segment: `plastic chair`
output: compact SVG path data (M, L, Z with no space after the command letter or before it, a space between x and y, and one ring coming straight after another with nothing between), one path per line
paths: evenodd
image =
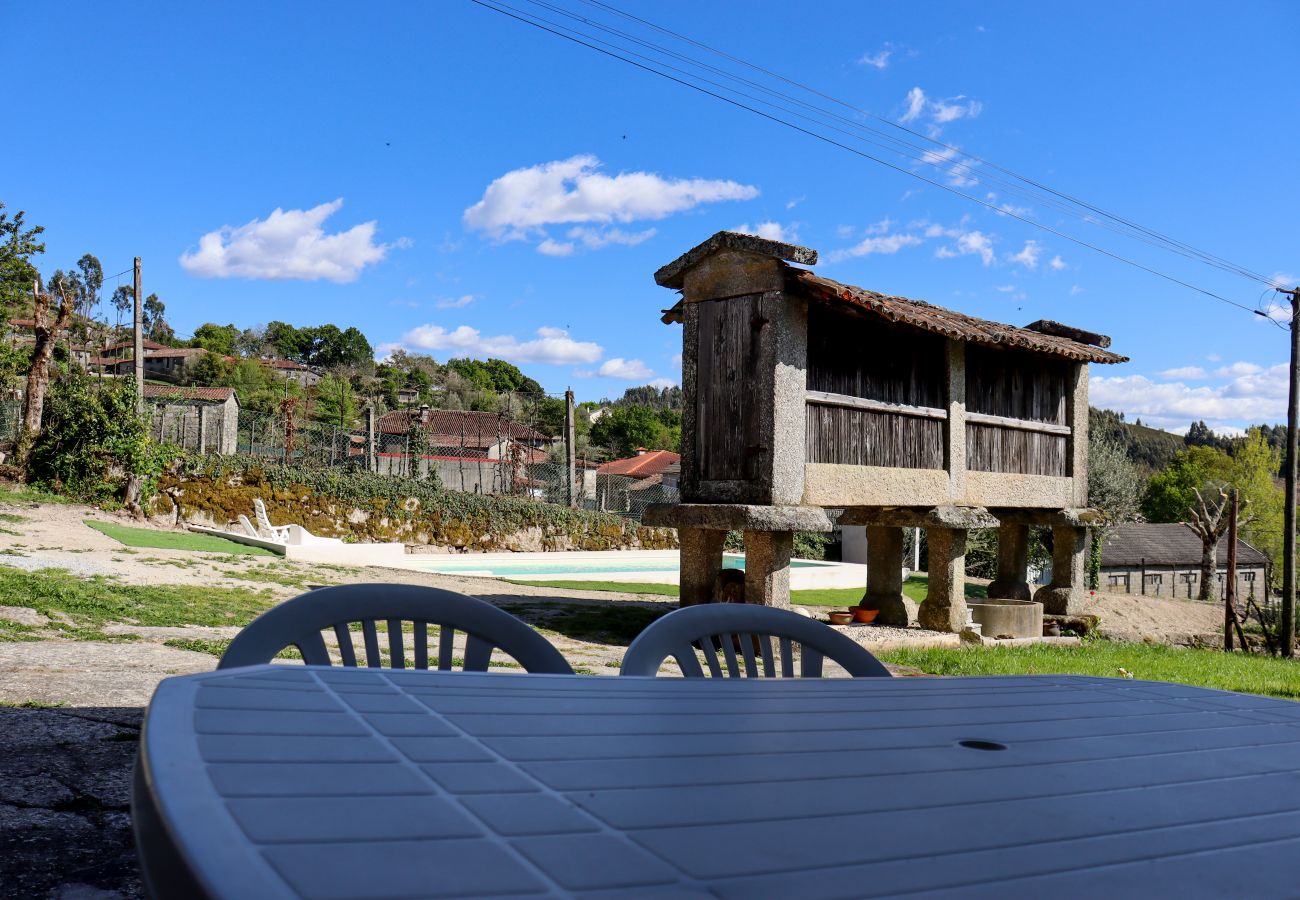
M257 497L254 501L254 509L258 527L261 532L261 537L283 543L287 543L292 526L287 525L281 526L276 526L271 523L264 502Z
M829 657L855 677L891 677L890 673L871 653L827 625L792 612L763 606L740 604L708 604L681 608L654 622L633 641L623 659L620 676L655 676L668 656L675 659L685 677L706 677L695 650L702 650L711 677L722 677L724 673L716 650L720 645L727 677L777 677L772 637L779 639L781 677L794 677L793 643L801 645L799 677L821 677L824 658ZM742 658L737 659L737 644Z
M484 601L446 590L412 585L358 584L324 587L286 601L259 616L235 637L218 664L219 669L270 663L283 648L297 647L307 665L332 665L322 631L331 629L337 640L343 666L359 666L350 624L360 623L366 667L383 667L376 622L386 622L390 666L396 670L408 667L403 623L412 622L410 657L413 668L452 670L454 632L466 633L463 671L486 672L493 653L498 648L531 673L574 674L570 665L553 645L524 622ZM436 658L429 659L429 625L439 627Z

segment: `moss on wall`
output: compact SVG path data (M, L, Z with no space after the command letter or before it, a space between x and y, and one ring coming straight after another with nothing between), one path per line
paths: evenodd
M269 466L262 460L238 457L207 457L186 461L162 478L153 513L175 515L174 497L185 520L227 525L242 515L253 517L253 500L262 498L274 523L297 523L314 534L363 542L393 541L485 551L660 549L677 547L676 534L673 529L649 528L611 514L575 509L518 498L486 496L447 491L428 481L345 470L319 470L290 466Z

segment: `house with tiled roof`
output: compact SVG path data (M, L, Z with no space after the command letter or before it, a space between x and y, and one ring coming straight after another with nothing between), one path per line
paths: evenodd
M1103 590L1189 600L1198 596L1203 546L1199 537L1186 525L1179 523L1141 523L1117 526L1109 531L1102 546L1100 584ZM1268 555L1240 539L1237 548L1237 592L1239 597L1254 596L1260 599L1267 595ZM1227 573L1228 540L1225 536L1218 544L1216 557L1217 595L1222 596Z
M665 450L650 450L640 447L633 456L606 462L597 467L595 485L598 508L616 510L635 515L649 503L670 502L676 500L681 459L680 454Z
M201 453L233 454L237 452L239 404L235 389L227 387L205 387L144 384L144 397L152 435L155 439Z
M268 357L260 360L261 364L270 369L278 376L292 380L305 388L313 386L320 381L320 374L308 366L298 361L277 357Z
M461 491L490 494L513 493L534 481L527 474L528 467L548 464L548 450L555 440L531 427L499 413L461 410L434 410L426 406L419 409L392 411L376 419L377 458L379 471L397 475L427 477L433 471L444 485Z
M210 352L202 348L171 348L163 347L159 349L146 349L144 356L144 369L146 377L160 378L168 380L179 378L186 366ZM134 355L115 357L104 356L92 360L91 364L100 367L105 374L128 376L134 374Z

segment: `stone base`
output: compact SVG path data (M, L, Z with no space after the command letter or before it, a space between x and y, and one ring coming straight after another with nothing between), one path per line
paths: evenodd
M869 593L864 596L859 605L868 609L878 609L879 613L875 620L875 624L897 627L906 627L915 619L917 612L917 605L900 593L894 594L873 594Z
M928 630L955 633L959 633L965 629L969 616L969 612L964 602L947 605L928 601L921 604L918 613L917 619L920 626Z
M1038 589L1033 598L1034 601L1042 604L1045 614L1059 616L1081 616L1087 613L1087 599L1089 595L1085 590L1066 587L1049 586Z
M823 508L811 506L775 506L714 503L685 503L681 504L653 504L647 507L641 519L641 525L660 527L692 528L726 531L732 530L755 531L802 531L831 532L834 527Z

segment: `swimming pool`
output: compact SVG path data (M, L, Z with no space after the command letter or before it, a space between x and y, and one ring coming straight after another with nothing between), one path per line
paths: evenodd
M570 581L593 580L676 584L679 576L679 555L677 550L658 551L586 551L531 553L411 554L404 561L402 567L435 574L525 580ZM791 584L796 587L865 586L865 566L812 560L791 560ZM742 554L724 554L723 567L743 570L746 565Z

